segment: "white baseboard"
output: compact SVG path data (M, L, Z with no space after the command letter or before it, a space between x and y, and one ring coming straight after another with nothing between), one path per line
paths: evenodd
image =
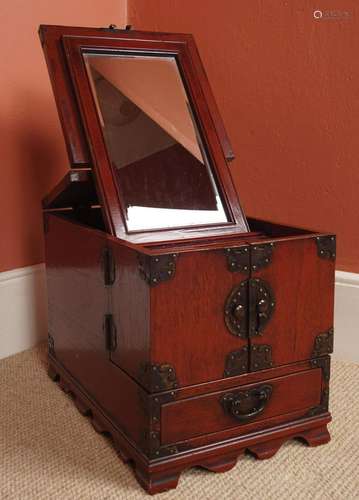
M41 264L0 273L0 359L32 347L42 340L46 340L47 332L47 311L45 265ZM335 300L335 340L334 357L340 359L359 363L359 274L336 271Z
M47 334L47 308L46 289L45 268L45 264L39 264L0 273L0 359L30 348L46 338Z
M334 341L334 357L338 359L359 363L359 274L340 271L336 271L335 298L335 319L334 324L335 328Z

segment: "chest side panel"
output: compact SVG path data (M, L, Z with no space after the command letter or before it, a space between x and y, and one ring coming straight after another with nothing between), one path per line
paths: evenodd
M104 276L102 266L102 257L106 242L106 235L91 230L57 217L47 215L46 252L46 264L48 288L49 316L49 332L54 337L57 355L65 359L68 353L75 345L79 346L84 341L88 347L92 345L93 350L104 350L102 330L103 317L107 310L108 300L104 284Z
M110 361L103 328L104 322L104 315L108 313L110 305L109 300L110 289L105 289L104 280L103 255L106 244L106 234L67 221L54 216L49 216L46 237L46 259L49 312L49 335L50 355L68 371L82 390L101 407L105 409L108 415L128 434L136 441L142 439L141 431L144 427L146 418L141 410L138 389L125 382L122 372ZM140 409L134 413L123 411L124 407Z
M237 364L242 373L247 371L247 342L244 325L243 337L232 333L225 322L225 308L229 297L240 284L248 279L248 269L239 268L231 269L231 261L225 249L185 253L177 255L175 274L172 279L151 288L151 363L169 363L175 370L179 387L223 378L229 356L234 352ZM238 306L242 299L246 300L246 286L243 285L242 296L238 298ZM239 310L238 317L245 326L246 318L241 318ZM231 304L231 313L236 305Z

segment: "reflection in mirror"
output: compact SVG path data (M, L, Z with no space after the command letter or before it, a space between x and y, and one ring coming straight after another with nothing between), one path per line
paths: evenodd
M211 170L206 160L190 110L190 105L179 72L175 58L171 57L117 53L85 53L84 58L110 161L116 173L118 187L125 211L127 231L135 231L209 224L222 224L228 222Z

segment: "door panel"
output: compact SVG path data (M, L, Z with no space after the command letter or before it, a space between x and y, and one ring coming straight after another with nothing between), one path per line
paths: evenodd
M248 352L243 351L237 357L237 352L244 347L248 348L248 340L230 332L225 322L225 308L228 297L232 294L235 287L248 278L249 269L240 269L233 265L235 272L230 271L232 259L224 250L190 252L179 254L176 263L176 272L172 279L151 288L151 363L168 363L174 367L180 387L223 378L227 359L231 352L235 352L233 363L244 367L243 372L247 372ZM236 248L244 250L249 246L243 245ZM236 307L233 302L231 311ZM237 311L240 318L241 311Z
M115 263L115 279L111 289L111 309L117 334L117 347L111 354L111 360L138 381L141 373L141 368L149 362L150 335L149 327L150 287L140 276L138 256L136 252L114 241L109 241L109 247Z
M315 237L307 237L278 241L272 240L274 244L270 261L267 265L252 270L252 280L259 279L268 284L275 302L271 317L262 330L258 335L251 336L251 353L254 347L258 351L260 344L271 346L273 366L291 363L311 358L313 355L315 339L320 334L329 331L333 325L334 279L334 261L327 258L318 257L318 250ZM252 243L252 254L256 246L267 242ZM256 312L258 322L258 305Z

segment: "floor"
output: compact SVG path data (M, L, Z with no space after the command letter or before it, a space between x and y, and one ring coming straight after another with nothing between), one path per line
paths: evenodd
M46 374L45 348L36 348L0 361L0 500L56 499L67 500L137 499L150 498L140 487L134 477L129 466L123 464L117 456L109 440L95 432L87 418L82 417L71 401ZM333 438L329 444L315 448L309 448L295 440L282 446L276 456L266 461L256 461L250 456L241 456L236 467L224 474L217 474L195 469L182 474L177 490L157 495L161 499L244 499L248 500L275 499L359 499L359 365L334 361L333 365L331 403L333 423L329 426Z

